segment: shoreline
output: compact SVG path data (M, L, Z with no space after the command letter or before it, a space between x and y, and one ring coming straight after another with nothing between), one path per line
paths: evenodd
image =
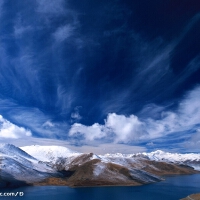
M175 177L180 176L184 176L191 175L200 174L200 171L196 172L198 173L186 174L180 174L164 175L160 177L164 179L156 182L155 182L140 184L123 184L117 185L119 184L113 185L115 184L111 185L95 185L91 186L93 185L89 186L77 186L63 185L47 184L46 185L42 184L41 185L39 184L34 184L29 186L61 186L73 188L78 188L93 187L136 187L143 186L151 184L154 184L159 182L166 181L167 178Z
M95 187L136 187L143 186L151 184L154 184L159 182L166 181L167 178L175 177L180 176L184 176L191 175L200 174L200 171L196 171L196 173L180 174L174 174L164 175L160 177L164 180L162 180L154 182L141 184L130 183L124 184L117 184L93 185L86 185L74 186L69 183L67 183L67 180L60 180L60 178L58 178L57 183L37 182L38 183L27 183L27 185L16 186L12 187L0 187L0 189L9 189L27 187L33 187L38 186L42 187L49 186L63 187L76 188Z

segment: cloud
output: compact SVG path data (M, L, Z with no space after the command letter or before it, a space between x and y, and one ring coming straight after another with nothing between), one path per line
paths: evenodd
M122 144L109 144L111 143L92 145L87 145L77 146L71 145L69 141L58 140L54 139L40 138L28 137L24 137L19 139L3 138L2 137L1 142L6 143L10 143L15 145L19 147L31 145L37 145L52 146L50 145L56 146L54 145L63 146L75 151L83 153L91 153L100 154L102 155L108 153L118 153L129 154L141 152L145 152L148 150L144 147L138 146L133 146Z
M46 128L50 127L54 127L55 125L50 121L46 121L42 126Z
M60 27L55 31L53 35L56 41L58 42L62 42L67 39L73 34L74 28L72 25L68 24L69 25L65 25Z
M115 138L114 142L116 143L121 142L129 143L130 141L139 140L146 135L143 127L144 125L144 123L139 120L137 116L133 115L129 115L131 116L127 117L123 115L118 115L114 113L110 113L112 114L108 114L107 120L105 121L105 125L107 128L113 130L111 131L115 133Z
M24 21L25 21L21 15L19 15L15 21L14 28L14 34L17 39L21 38L23 35L29 33L31 31L33 31L33 27L34 29L33 25L25 23Z
M4 0L1 0L0 3L0 18L3 12L3 9L2 9L4 2Z
M190 137L192 138L190 138L184 142L181 146L182 146L182 148L189 150L191 152L199 152L200 140L200 129L196 129L195 133Z
M64 5L64 0L37 0L38 5L38 9L37 11L42 13L49 14L63 14L64 10L65 12Z
M105 125L101 125L98 123L96 123L90 126L86 126L78 123L73 124L69 132L69 136L73 137L76 136L83 136L86 141L91 141L99 139L111 140L115 143L121 143L119 142L129 143L135 140L140 140L144 137L146 137L146 133L144 129L144 123L140 121L137 117L138 116L131 115L127 117L123 115L118 115L114 113L110 113L105 121Z
M82 135L83 135L86 140L88 141L92 141L96 139L100 139L106 136L108 132L103 129L106 129L106 127L97 123L96 123L91 126L86 126L78 123L74 123L72 127L69 132L69 136Z
M5 115L9 121L15 124L19 127L26 127L30 130L31 130L33 138L34 137L55 138L62 139L66 139L67 135L66 133L69 128L69 124L63 121L56 121L54 117L55 116L49 115L51 114L46 114L39 109L38 108L30 107L24 107L20 105L13 101L6 99L1 99L0 97L0 113L6 113Z
M85 145L78 147L74 147L70 146L68 147L72 148L77 151L87 153L92 152L96 154L100 154L102 155L108 153L118 153L129 154L141 152L145 152L148 150L144 147L140 146L133 146L122 144L117 144L108 143L104 144L98 144L97 146Z
M36 108L28 108L18 107L14 108L9 113L11 120L17 123L27 127L34 132L34 136L42 137L47 138L55 138L66 139L67 135L66 136L66 132L69 128L69 125L65 122L55 122L52 120L53 116L45 114L40 110Z
M186 50L193 48L192 42L190 33L195 27L199 21L200 15L196 14L193 18L189 19L187 24L182 28L178 34L178 37L174 37L171 41L166 41L164 37L160 36L152 40L148 40L139 33L134 31L128 31L127 33L131 47L130 49L133 61L130 65L134 69L131 74L131 78L127 79L129 84L127 88L118 88L118 83L122 82L115 83L115 88L111 90L114 94L112 94L110 100L108 97L102 104L102 109L106 114L112 112L121 112L122 109L128 113L130 113L130 109L138 111L131 108L135 106L127 107L126 106L131 100L136 103L135 107L138 108L143 104L144 106L144 99L150 102L163 101L163 99L168 99L174 96L177 90L184 90L181 86L187 82L191 83L193 81L187 80L196 74L200 68L200 59L198 53L192 57L190 59L190 53ZM173 62L175 57L179 62L180 66ZM184 57L189 59L184 66ZM180 68L180 73L177 74L175 68ZM180 57L177 55L180 51ZM189 41L189 35L191 41ZM116 91L116 93L112 91Z
M117 143L135 143L152 140L152 139L161 138L174 133L192 130L195 126L200 126L200 85L185 95L184 99L180 103L176 111L163 111L163 109L158 109L160 119L149 118L143 118L139 119L137 116L133 115L128 116L122 115L117 115L116 113L112 113L108 114L107 118L104 125L96 123L90 126L86 126L78 123L73 124L69 132L69 136L74 137L79 135L83 136L84 140L89 141L100 139L105 140L109 138L112 142Z
M31 131L26 129L22 127L17 126L5 119L0 115L0 138L11 138L16 139L28 136L31 136L32 135Z
M61 85L60 84L57 88L57 92L56 96L57 96L56 106L61 108L62 113L64 114L69 110L71 106L73 101L74 101L75 96L72 91L70 91L66 89Z
M188 24L187 24L181 32L181 33L177 40L177 43L181 41L188 33L197 23L200 19L200 13L197 14L192 17L192 20L191 18Z
M77 106L73 109L75 110L71 113L71 123L73 123L81 120L82 118L82 117L79 112L81 111L79 110L83 107L79 106Z
M175 75L170 65L171 57L176 56L175 48L180 43L192 44L187 37L199 20L199 15L188 21L188 25L175 35L171 35L172 41L165 41L164 36L160 35L154 40L145 37L145 33L136 32L135 26L129 25L130 19L133 19L131 8L125 7L119 2L101 4L97 3L92 10L86 5L82 7L72 1L62 0L49 0L23 1L16 4L10 1L6 5L3 0L0 3L0 14L3 22L0 26L3 31L0 35L0 92L1 98L13 100L19 104L6 109L0 105L0 113L16 126L29 128L34 136L49 138L68 138L69 123L75 123L69 132L71 138L75 137L79 143L79 136L86 141L107 141L117 143L132 143L162 137L175 131L186 130L198 123L198 117L193 117L198 115L198 103L192 114L188 105L189 112L180 106L176 111L172 111L159 105L151 106L139 115L137 113L144 104L167 101L181 88L180 95L184 89L181 84L198 71L200 60L198 56L191 58L187 66L181 68L181 74ZM82 105L82 112L73 109L77 105ZM105 123L98 123L105 117ZM92 126L84 125L86 123Z

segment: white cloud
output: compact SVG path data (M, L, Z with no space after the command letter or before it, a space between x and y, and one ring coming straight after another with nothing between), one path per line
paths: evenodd
M59 121L54 121L54 119L52 115L48 115L44 113L40 110L36 108L32 107L24 107L17 104L13 101L6 99L0 99L0 110L2 113L6 113L10 115L9 116L10 121L13 121L19 124L23 127L25 127L33 132L37 133L40 137L47 138L62 138L62 139L66 138L66 131L69 130L69 126L67 122L62 121L58 122Z
M84 136L87 141L91 141L96 139L100 139L106 136L107 135L107 131L105 131L106 127L97 123L96 123L91 126L86 126L78 123L74 123L69 132L69 136L75 136L76 134L80 135L84 135Z
M11 119L22 124L23 125L27 127L31 130L38 133L41 137L52 138L61 137L59 138L64 138L66 135L66 130L68 130L68 124L64 122L53 122L52 117L44 114L43 112L38 109L34 108L28 108L28 109L23 107L17 108L14 107L10 113Z
M180 126L189 126L194 125L200 123L200 86L198 87L187 94L186 98L180 103L179 110L179 115L181 118Z
M126 117L123 115L118 115L114 113L110 113L112 114L109 114L106 121L105 122L105 126L112 130L115 134L115 142L124 142L128 143L130 141L138 140L142 138L145 134L145 132L143 129L143 127L144 123L139 120L137 116L133 115L128 116L130 117Z
M5 119L0 115L0 138L11 138L16 139L26 136L30 136L32 135L31 131L28 130L22 127L17 126L13 124L7 120Z
M123 142L128 143L135 140L139 140L146 137L146 133L144 129L144 123L140 121L137 117L138 116L131 115L127 117L123 115L118 115L114 113L110 113L105 121L105 125L101 125L97 123L96 123L91 126L87 126L77 123L73 124L69 132L69 136L75 136L80 135L84 136L85 140L88 141L92 141L92 140L105 138L108 139L112 138L114 141L114 143Z
M71 136L83 135L86 141L91 141L97 139L111 139L115 143L129 143L141 141L147 141L151 139L160 138L169 134L176 132L185 131L193 129L195 125L200 125L200 87L198 87L191 91L190 91L180 103L176 111L161 111L160 115L160 119L155 120L155 119L149 117L145 119L140 119L134 115L126 116L113 113L108 114L107 118L104 125L96 123L91 126L87 126L80 124L75 123L71 128L69 132L70 137Z
M71 114L71 118L73 119L80 120L82 118L78 112L74 112L72 113Z

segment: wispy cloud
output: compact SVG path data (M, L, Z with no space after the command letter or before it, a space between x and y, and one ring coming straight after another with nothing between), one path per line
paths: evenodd
M52 1L46 0L37 0L38 6L38 10L37 8L38 12L39 12L47 14L63 14L64 10L65 12L65 7L64 5L65 1L63 0L50 0Z
M194 90L190 91L180 103L176 111L165 111L158 109L159 115L159 119L151 118L143 118L139 119L137 116L133 115L128 116L120 115L113 113L108 114L107 118L104 125L96 123L91 126L87 126L80 124L76 123L70 128L69 134L71 137L79 135L83 136L83 137L86 142L89 141L99 139L105 140L109 138L112 142L117 143L135 143L147 141L158 138L161 138L176 132L190 131L196 126L200 126L200 101L199 103L200 95L200 87L196 87Z
M200 64L199 55L194 55L188 62L185 66L175 66L180 69L180 73L177 74L174 69L173 62L172 58L176 57L179 50L179 45L184 45L184 49L188 49L189 53L192 47L193 46L186 46L190 44L188 41L188 35L192 29L194 29L200 19L200 15L198 14L188 20L188 22L177 35L179 36L173 38L171 41L167 41L161 36L155 38L151 40L146 39L140 34L134 31L128 33L127 38L128 36L131 46L132 63L130 64L134 70L131 73L131 78L127 80L129 80L127 88L116 88L118 87L117 83L114 90L112 90L113 94L103 102L102 108L106 113L115 111L120 113L125 110L130 111L131 108L126 106L131 100L137 103L136 107L139 107L140 105L140 102L145 100L151 102L159 101L173 96L183 83L184 83L200 69ZM115 94L115 88L118 95ZM113 99L113 95L115 98Z
M69 24L67 25L65 25L61 27L59 27L53 35L54 36L56 41L59 42L61 42L69 38L73 33L74 27Z
M24 108L20 107L22 108L17 108L11 111L10 110L11 119L17 123L27 127L34 132L34 136L49 138L55 138L66 139L67 135L66 134L67 129L68 131L69 125L65 122L55 122L51 119L54 118L50 115L47 115L43 113L43 112L36 108Z
M192 152L193 151L199 152L200 140L200 129L198 128L190 138L181 145L183 147L181 148L187 149L187 150Z
M36 137L68 139L68 135L78 142L90 144L96 141L101 142L124 143L128 144L142 142L152 144L150 140L159 139L178 131L186 131L198 124L199 111L198 106L198 88L187 94L175 110L170 109L171 102L182 95L185 90L182 85L200 69L200 57L194 52L181 67L177 74L172 65L172 57L176 57L182 43L186 50L195 40L188 41L188 37L199 21L199 13L187 21L185 27L177 31L167 40L162 35L157 35L154 39L147 37L141 31L144 25L137 29L138 25L131 23L134 16L132 10L126 4L116 1L103 4L98 2L93 4L94 10L87 4L82 6L71 1L61 0L33 0L20 1L16 4L11 1L1 0L0 5L1 28L0 42L0 114L14 124L20 127L26 127L32 131L32 135ZM183 57L187 57L187 50L179 53ZM79 105L83 106L81 110L75 108ZM194 87L194 82L186 88ZM74 123L69 132L70 124ZM177 96L175 92L181 90Z
M66 139L67 137L67 131L69 128L69 124L64 121L56 121L52 115L46 114L37 108L31 107L24 107L11 100L0 99L0 113L6 113L6 118L17 126L20 127L25 127L32 132L32 136L35 137L53 138Z
M2 9L4 2L4 0L1 0L0 3L0 18L3 12L3 7Z
M81 120L82 118L82 116L80 114L80 109L83 107L79 106L77 106L73 109L75 110L71 113L71 123L77 122Z
M52 122L48 120L48 121L45 122L42 126L46 128L47 127L54 127L55 126Z

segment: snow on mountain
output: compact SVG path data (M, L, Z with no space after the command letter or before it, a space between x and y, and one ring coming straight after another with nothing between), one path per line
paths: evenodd
M119 153L113 154L107 154L100 156L100 157L109 159L120 158L123 160L124 158L128 159L127 158L133 159L139 157L149 158L151 160L159 161L176 162L194 161L200 161L200 153L185 153L187 154L173 153L166 152L159 150L156 151L148 153L144 153L128 154L123 154Z
M72 160L74 158L82 154L75 151L73 151L65 147L61 146L47 146L31 145L33 146L28 146L20 147L21 149L29 154L34 157L41 161L46 162L51 162L49 163L60 165L61 162L64 162L65 164L69 164Z
M141 168L143 164L142 160L144 156L137 156L134 154L125 154L117 153L115 154L111 154L99 155L99 158L100 156L102 162L109 163L117 164L122 166L131 167L133 164L134 166L135 167Z
M17 147L11 144L0 144L0 155L4 154L8 156L14 157L18 158L16 157L23 157L30 160L36 160L35 158L28 154L24 151Z
M41 162L35 158L28 154L26 152L15 146L10 144L0 144L0 163L1 175L1 179L5 181L11 181L16 180L26 182L26 183L31 182L38 181L46 177L50 177L50 174L54 175L58 173L50 167L44 163Z
M85 154L76 152L61 146L37 146L39 145L26 146L18 148L10 144L0 144L0 159L1 179L6 183L13 183L13 181L21 181L27 183L42 182L45 184L50 184L49 178L53 178L53 184L57 183L59 185L60 183L58 179L62 177L67 177L64 181L68 185L76 186L109 185L139 185L163 180L159 176L171 174L184 174L197 173L192 168L184 165L191 166L198 170L200 167L200 154L181 154L164 152L160 150L149 153L125 154L118 153L114 154L96 155L92 153Z
M159 161L170 162L181 164L184 164L192 167L196 170L200 170L200 154L198 153L185 153L187 154L173 153L166 152L159 150L149 153L142 153L143 156L146 156L151 160ZM140 155L139 153L138 155Z
M89 159L94 160L92 159L97 159L101 160L102 163L111 163L118 164L124 166L128 166L132 165L136 166L141 167L142 164L141 159L147 159L156 161L173 162L173 163L186 164L193 167L198 170L200 170L200 154L188 153L187 154L173 153L166 152L159 150L153 152L147 153L125 154L118 153L114 154L97 155L93 154L93 156ZM31 146L19 147L23 150L32 156L44 162L50 162L57 165L62 165L63 162L65 166L66 166L70 164L73 160L74 159L82 154L71 150L65 147L59 146L43 146L33 145Z
M21 149L11 144L0 144L0 157L3 158L10 158L18 162L23 164L24 166L37 170L45 172L50 172L53 170L45 164L44 164L38 161L41 161L37 159Z
M161 150L159 150L152 152L148 153L144 153L128 154L123 154L119 153L113 154L107 154L99 156L104 160L108 160L106 161L112 162L117 164L126 165L127 161L128 160L132 162L136 162L140 163L140 159L145 158L150 160L166 162L170 163L183 164L188 165L192 167L197 170L200 170L200 153L188 153L184 154L178 153L173 153L165 152Z
M178 162L193 161L200 161L200 154L190 153L183 154L177 153L172 153L166 152L159 150L149 153L142 153L142 155L147 156L149 159L159 161Z

